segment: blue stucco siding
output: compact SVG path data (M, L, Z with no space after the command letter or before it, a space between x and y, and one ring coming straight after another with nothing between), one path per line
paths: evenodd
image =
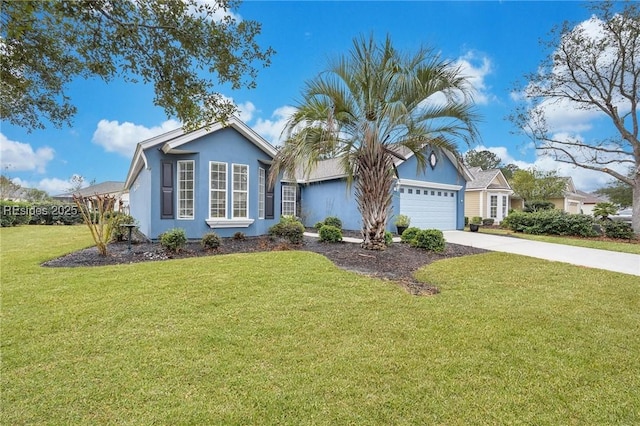
M151 193L150 189L151 183L151 170L143 169L134 181L129 191L130 214L136 219L139 226L139 230L147 236L151 231L151 211L149 207L151 204Z
M232 236L239 231L248 236L262 235L267 233L269 227L278 222L279 216L280 194L274 193L275 212L274 219L258 219L258 196L259 192L258 169L273 159L233 128L225 128L180 146L180 152L192 152L181 154L165 154L156 146L146 150L145 154L151 169L149 175L150 200L147 208L151 213L148 237L155 239L163 232L176 227L185 229L188 239L199 239L205 234L213 231L224 237ZM210 215L210 207L209 166L211 161L227 164L227 218L231 219L232 205L232 190L231 186L232 164L240 164L248 166L248 217L255 220L249 227L216 228L212 229L206 222ZM194 160L194 219L177 219L177 161ZM175 214L173 219L161 219L161 163L172 162L174 175L174 206Z
M301 185L301 216L305 225L310 227L330 216L338 217L343 222L343 229L348 230L360 230L362 225L361 215L357 208L353 187L347 189L346 180L342 179L333 180Z
M301 185L301 215L306 226L312 226L330 216L335 216L341 219L345 230L362 230L362 219L357 207L355 196L354 186L347 188L345 179L334 179L309 184ZM400 179L435 183L449 185L462 185L461 189L456 192L456 200L464 200L464 190L466 182L454 163L442 153L438 153L438 162L435 168L418 169L415 157L410 158L398 166L398 172ZM396 185L394 185L387 229L395 232L394 217L400 210L400 199ZM459 201L456 212L456 229L464 229L464 205Z

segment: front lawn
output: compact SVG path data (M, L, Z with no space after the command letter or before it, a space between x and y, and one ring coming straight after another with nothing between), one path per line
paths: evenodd
M446 260L427 266L417 275L442 289L438 296L417 297L388 282L340 270L319 254L291 251L220 256L95 268L41 268L40 262L91 243L85 227L22 227L0 229L2 384L1 424L418 424L640 424L640 309L640 285L636 277L495 252Z

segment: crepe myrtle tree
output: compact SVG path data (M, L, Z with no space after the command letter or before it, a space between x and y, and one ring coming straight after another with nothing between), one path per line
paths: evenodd
M531 138L538 150L560 162L587 169L605 173L632 188L633 219L632 224L635 234L640 233L640 162L639 117L638 104L640 100L640 2L589 2L593 16L587 21L575 26L567 22L556 27L552 33L552 39L545 44L552 52L535 72L527 75L528 85L523 91L523 103L511 118L519 129ZM598 120L598 131L608 133L599 139L581 134L578 130L560 127L553 119L560 111L584 114ZM630 174L620 171L628 168L632 170Z
M234 89L255 87L258 66L268 66L274 50L260 48L256 40L261 30L259 22L236 19L233 13L240 3L235 0L178 0L174 1L152 0L137 1L115 0L29 1L0 0L0 119L29 130L44 128L47 122L57 127L70 124L77 109L66 93L66 87L75 78L98 77L107 82L119 78L129 82L141 82L153 84L155 91L154 104L163 107L169 116L176 116L189 128L226 119L235 110L235 106L215 90L215 83L228 84Z
M467 80L453 64L442 59L432 50L422 47L412 54L397 52L388 36L382 43L376 43L373 36L354 38L352 51L330 62L326 70L307 82L296 110L289 119L285 131L285 141L276 158L271 174L271 180L284 171L293 176L297 169L308 175L319 160L332 156L338 158L350 185L355 185L355 196L362 218L363 248L381 250L386 247L384 237L391 204L392 188L395 181L394 160L413 152L422 171L426 168L426 149L446 149L457 154L456 143L460 140L471 142L477 138L476 117L471 100L471 88Z

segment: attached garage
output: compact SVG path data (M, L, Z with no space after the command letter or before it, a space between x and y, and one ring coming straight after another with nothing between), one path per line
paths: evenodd
M453 185L436 185L432 186L414 185L404 183L399 186L400 213L411 217L411 226L423 229L455 230L457 222L458 190L461 188Z

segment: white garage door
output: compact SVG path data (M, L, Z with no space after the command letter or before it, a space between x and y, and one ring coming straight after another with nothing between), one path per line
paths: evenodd
M411 217L411 227L417 227L421 229L429 229L452 230L456 230L456 218L457 196L456 191L431 188L426 188L402 185L400 188L400 213Z

